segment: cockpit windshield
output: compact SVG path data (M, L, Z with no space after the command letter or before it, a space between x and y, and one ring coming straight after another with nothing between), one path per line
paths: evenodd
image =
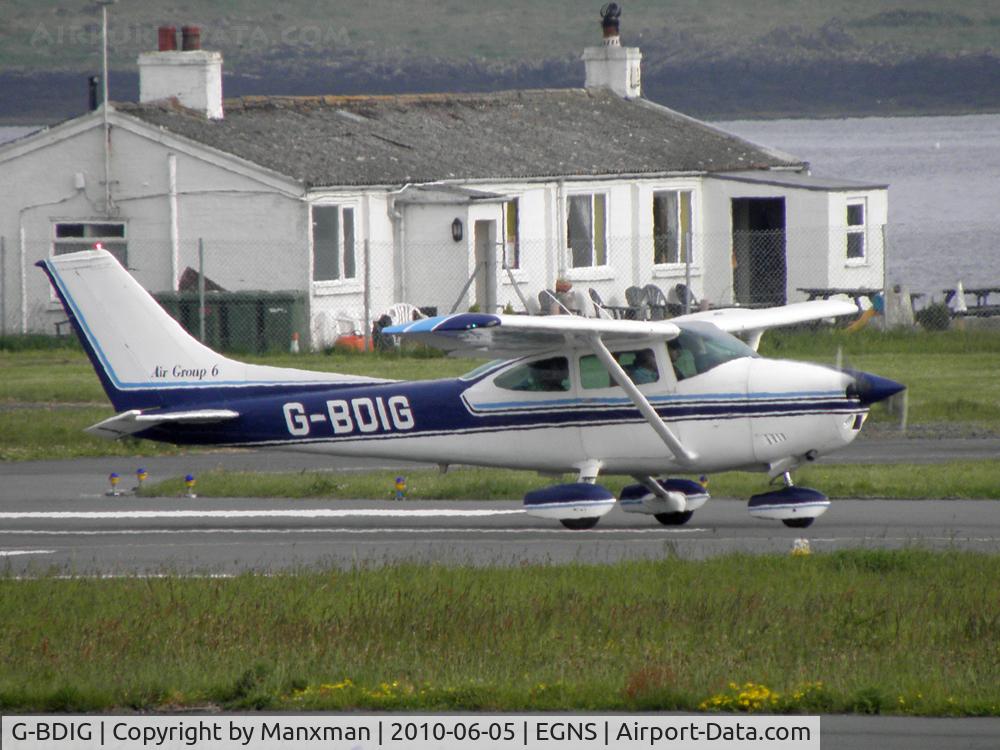
M709 323L699 322L677 323L681 330L680 335L666 344L678 380L686 379L703 373L729 361L746 357L759 357L753 349L739 339Z
M466 381L475 380L480 376L498 367L509 360L505 359L493 359L477 366L472 370L460 376L460 379Z

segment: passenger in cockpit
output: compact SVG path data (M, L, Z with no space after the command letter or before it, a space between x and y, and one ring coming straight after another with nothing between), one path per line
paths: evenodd
M667 343L668 352L678 381L692 377L697 374L697 368L693 354L687 349L682 346L679 340L675 339Z

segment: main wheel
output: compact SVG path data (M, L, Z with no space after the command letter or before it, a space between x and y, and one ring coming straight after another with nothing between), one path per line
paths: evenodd
M560 519L560 521L565 528L572 530L587 530L595 527L599 521L601 517L586 517L584 518Z
M806 528L812 525L815 519L812 517L805 517L801 518L783 519L783 524L790 528Z
M682 511L680 512L670 512L654 514L655 519L662 524L666 526L671 526L682 525L688 522L693 517L693 511Z

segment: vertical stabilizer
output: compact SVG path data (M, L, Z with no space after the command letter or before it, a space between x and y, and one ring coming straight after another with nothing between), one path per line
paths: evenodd
M218 354L195 339L157 303L111 254L103 250L87 250L46 259L37 264L46 271L110 399L117 410L171 407L219 398L218 389L245 388L252 386L331 384L354 382L378 382L373 379L241 363Z

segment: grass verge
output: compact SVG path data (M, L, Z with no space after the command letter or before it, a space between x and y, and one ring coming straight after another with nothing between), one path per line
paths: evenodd
M281 497L294 498L389 499L394 496L394 480L399 473L407 476L407 498L412 500L475 499L483 500L520 499L526 493L554 480L542 478L535 472L463 467L442 474L434 470L335 473L331 472L271 473L212 471L197 477L198 494L205 497ZM1000 499L1000 462L983 460L924 465L919 464L815 466L800 469L796 474L797 484L819 487L828 496L836 498L867 498L920 499L929 497L956 499ZM709 491L717 497L743 497L768 490L765 475L742 472L726 472L709 477ZM142 490L143 496L172 496L185 494L187 490L180 477L151 484ZM623 486L635 480L610 475L599 482L617 494Z
M1000 556L908 549L897 551L856 550L801 557L731 555L704 561L660 560L601 566L574 565L487 569L402 564L373 569L190 579L0 578L0 709L18 711L84 711L216 705L229 709L564 710L703 710L1000 715Z

